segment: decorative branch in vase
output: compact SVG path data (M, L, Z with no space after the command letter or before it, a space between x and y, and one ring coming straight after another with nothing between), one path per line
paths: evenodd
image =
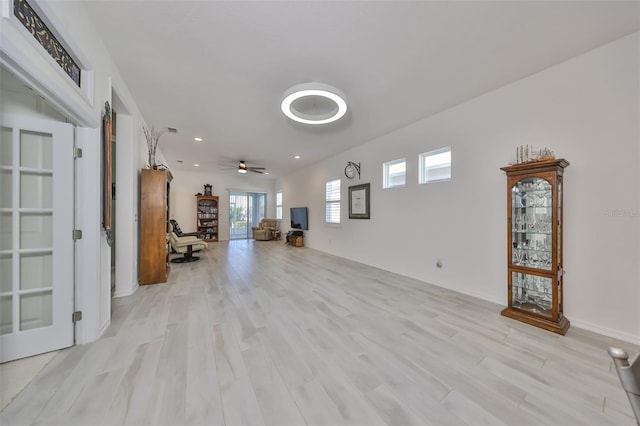
M155 159L157 147L160 138L165 131L164 129L156 130L153 125L149 128L143 125L143 130L146 140L148 148L148 152L149 168L154 169L156 165Z

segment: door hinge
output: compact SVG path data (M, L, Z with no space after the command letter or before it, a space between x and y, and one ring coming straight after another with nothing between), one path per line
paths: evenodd
M82 149L80 148L74 147L73 150L73 158L75 159L82 158Z
M558 270L557 276L558 280L562 280L561 279L566 273L566 271L561 267L559 267Z
M74 311L72 315L72 322L75 323L81 320L82 320L82 311Z
M74 241L82 239L82 230L78 230L76 229L72 231L72 237L73 241Z

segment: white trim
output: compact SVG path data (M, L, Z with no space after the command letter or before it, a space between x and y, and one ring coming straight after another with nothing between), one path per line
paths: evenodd
M46 99L56 108L73 122L78 125L89 127L99 127L100 121L93 112L94 74L87 65L86 60L82 60L83 70L82 74L86 74L83 89L79 88L59 66L12 13L12 1L4 1L0 29L0 64L31 88L38 94ZM48 11L47 19L57 21L50 6L44 6ZM73 51L73 56L83 58L83 55L78 55L78 51Z
M621 332L617 330L606 327L601 326L587 322L569 318L571 325L570 332L573 327L596 333L602 335L620 340L631 343L636 345L640 345L640 337L636 335L629 333Z
M38 0L31 0L29 4L43 22L67 52L74 60L81 70L80 79L80 88L76 85L54 59L44 50L40 44L18 20L12 12L12 7L8 8L9 19L12 25L16 25L26 38L33 44L35 49L48 59L52 67L56 69L58 73L66 79L69 85L81 95L90 106L94 106L94 73L89 65L89 61L75 42L73 38L65 28L64 24L56 15L49 2ZM13 4L13 0L7 2Z
M134 118L126 112L121 112L117 109L119 105L114 98L119 99L117 87L112 87L113 111L117 112L116 138L115 142L116 150L116 191L115 214L116 218L115 237L116 248L115 253L115 262L116 266L115 277L115 292L113 297L121 297L133 294L138 287L137 253L138 229L136 220L137 192L137 185L132 184L137 181L137 171L135 155L135 129ZM130 109L124 104L125 111Z
M76 343L81 344L90 342L99 338L104 325L100 323L101 244L105 240L104 232L101 228L101 192L94 189L101 187L100 183L101 177L95 170L100 168L101 146L94 142L100 140L100 128L85 128L79 127L77 131L77 146L83 150L83 156L77 163L78 175L82 177L77 183L78 198L77 213L77 225L83 232L83 239L76 241L76 272L78 279L76 290L76 307L83 312L83 319L76 324Z

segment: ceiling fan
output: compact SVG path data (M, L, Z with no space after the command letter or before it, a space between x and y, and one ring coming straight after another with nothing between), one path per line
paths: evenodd
M256 173L263 174L265 169L264 167L248 166L246 165L245 161L241 160L239 163L238 168L238 173L246 174L249 171Z

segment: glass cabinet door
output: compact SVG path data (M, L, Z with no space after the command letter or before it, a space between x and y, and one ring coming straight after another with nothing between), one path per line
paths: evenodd
M512 307L518 309L539 314L545 316L552 317L553 311L553 283L551 278L547 277L516 272L511 272L512 303Z
M511 261L512 265L539 269L551 271L553 267L552 226L553 221L552 196L552 186L547 180L537 177L528 177L517 182L511 189L511 204L512 208L511 217L512 228L511 233L511 250L512 256Z

